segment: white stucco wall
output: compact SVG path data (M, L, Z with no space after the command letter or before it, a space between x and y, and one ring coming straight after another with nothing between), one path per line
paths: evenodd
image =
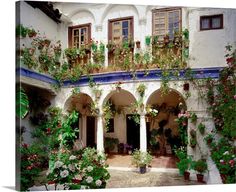
M191 58L189 62L191 67L197 68L210 67L216 67L225 66L226 64L224 56L225 54L225 46L229 43L235 45L236 41L236 30L234 26L236 25L236 11L232 9L223 9L203 8L199 9L198 7L193 9L189 9L189 17L188 24L189 22L190 54L190 58ZM200 16L209 15L216 15L218 14L223 14L223 29L212 30L200 31Z
M61 40L62 47L63 49L67 47L67 25L64 23L57 24L56 22L51 19L39 9L34 9L32 6L22 1L20 3L20 23L27 27L35 29L36 33L38 31L40 32L40 36L44 36L54 42L56 42L59 40ZM22 43L26 40L27 42L26 38Z

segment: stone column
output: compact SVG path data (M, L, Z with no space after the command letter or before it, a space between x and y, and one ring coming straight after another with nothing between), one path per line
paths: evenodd
M140 116L140 149L142 152L146 152L147 150L147 139L146 128L145 113L141 113Z
M102 117L103 116L99 115L97 117L97 151L100 152L104 152L104 139L103 126Z

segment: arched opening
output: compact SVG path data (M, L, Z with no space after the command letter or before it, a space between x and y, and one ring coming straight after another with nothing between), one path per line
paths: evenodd
M91 106L93 102L92 98L88 95L84 93L79 93L75 94L71 94L73 95L66 101L64 109L68 111L72 111L74 110L80 113L79 114L78 122L75 123L74 127L79 127L79 132L77 138L78 138L76 144L75 142L75 147L81 148L82 147L96 147L96 128L97 130L96 123L96 117L92 114L91 110Z
M186 110L186 104L183 98L180 93L175 90L171 89L169 93L165 95L162 95L161 90L157 90L151 94L147 101L147 109L146 107L147 113L146 117L147 137L147 142L148 150L152 152L154 155L161 156L169 156L174 158L169 160L171 164L175 165L175 158L173 155L173 150L175 146L178 147L182 145L181 138L176 120L178 117L178 115L181 111ZM187 125L186 128L187 130Z
M104 138L105 136L104 145L105 151L117 153L121 154L128 153L132 150L140 147L140 129L139 125L134 120L134 115L132 111L132 107L136 100L134 96L129 92L125 90L121 89L117 89L117 90L110 92L104 100L103 103L103 116L105 131ZM110 118L106 118L108 113L107 106L111 109ZM135 117L139 118L138 116Z

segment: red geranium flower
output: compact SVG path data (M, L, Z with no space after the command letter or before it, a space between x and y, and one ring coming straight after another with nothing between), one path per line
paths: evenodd
M77 179L72 179L73 184L74 183L78 183L77 184L81 182L81 180Z
M28 144L25 143L23 144L22 145L23 148L28 148Z

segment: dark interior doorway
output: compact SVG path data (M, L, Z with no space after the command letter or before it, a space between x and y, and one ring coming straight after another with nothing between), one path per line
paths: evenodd
M127 143L130 145L132 145L133 149L139 149L140 147L140 125L135 122L131 117L133 116L131 115L126 115L127 134Z
M87 147L96 147L95 140L95 117L91 116L87 116Z

